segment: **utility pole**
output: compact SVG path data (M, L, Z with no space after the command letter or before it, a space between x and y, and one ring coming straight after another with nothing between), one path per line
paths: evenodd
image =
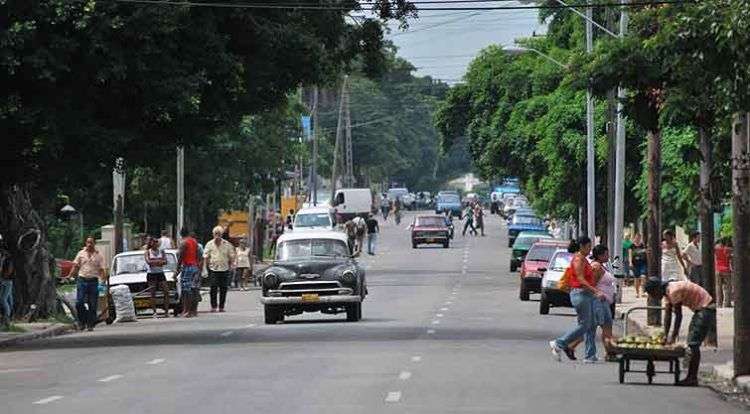
M354 185L353 162L353 156L352 143L351 128L350 105L350 97L348 87L344 91L345 107L344 111L345 119L345 139L346 143L345 148L346 177L345 182L347 187L352 188Z
M595 223L595 181L594 170L595 166L594 161L594 121L593 117L594 111L594 107L591 84L589 83L586 96L587 102L587 111L586 115L587 123L587 235L594 243L596 234ZM592 25L593 11L588 0L589 7L586 10L586 49L588 54L591 54L593 50L593 27Z
M115 208L114 221L114 253L118 254L124 251L123 237L123 199L122 195L118 195Z
M607 125L606 129L608 146L606 189L607 187L606 207L606 235L607 247L611 253L610 256L616 256L616 251L614 245L614 222L615 200L615 163L616 153L617 117L617 90L614 88L607 92ZM606 8L605 13L606 25L609 30L615 30L616 20L616 10L613 8Z
M318 95L319 91L317 85L315 85L313 91L312 120L313 148L312 152L311 171L311 176L310 178L311 182L312 200L313 206L317 206L317 200L318 178L317 170L318 154Z
M348 75L345 75L342 82L340 93L340 100L336 136L333 156L331 186L331 203L335 202L337 171L338 158L341 146L341 137L343 117L344 99L344 93L346 86Z
M733 260L733 292L735 300L734 309L734 376L750 375L750 353L746 351L750 348L750 276L750 255L746 254L750 251L750 112L734 113L732 125L732 184L734 249Z
M181 231L184 225L184 152L184 146L177 146L177 195L176 200L177 210L176 237L179 241Z
M622 86L619 86L617 96L617 125L616 138L615 181L614 226L613 239L614 253L611 255L614 257L622 255L622 250L624 223L624 191L625 169L625 136L624 103L626 92ZM620 23L620 37L624 38L626 34L627 30L629 16L626 7L621 8ZM616 275L623 276L624 263L623 262L615 271ZM628 0L622 0L621 4L625 5ZM620 258L624 262L624 257Z
M648 206L647 228L648 232L647 249L647 257L648 279L661 280L661 197L661 131L656 128L647 132L647 158ZM656 326L661 324L661 311L650 308L647 312L647 321L649 325ZM653 295L648 295L647 305L657 307L661 306L661 300Z

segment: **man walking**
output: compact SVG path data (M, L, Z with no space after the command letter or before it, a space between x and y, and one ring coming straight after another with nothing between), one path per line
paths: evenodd
M4 239L0 235L0 307L2 310L2 321L0 325L4 326L7 328L10 324L13 308L13 281L15 270L13 264L12 257L5 244Z
M98 289L99 282L105 278L105 269L104 258L95 247L95 241L93 237L89 236L85 242L85 247L76 255L70 275L77 276L76 292L76 306L79 322L79 330L87 329L92 332L97 321Z
M484 214L482 206L478 203L477 203L474 208L474 220L476 224L476 228L480 229L481 233L481 236L485 236L484 231Z
M703 286L702 279L702 263L701 252L699 244L700 240L700 232L692 232L689 238L689 242L682 253L688 267L688 279L692 282Z
M231 270L235 260L235 250L231 243L223 239L222 235L224 231L221 226L217 226L212 230L213 239L206 243L204 251L204 256L211 280L210 294L211 308L211 312L216 312L218 307L218 312L225 312L225 305ZM219 296L217 304L217 293Z
M159 248L163 250L166 250L174 248L173 247L172 241L167 230L162 230L161 235L161 236L158 241L159 241Z
M720 239L718 244L715 247L715 260L716 282L716 291L717 305L721 307L728 308L732 306L733 293L732 276L732 251L729 240L725 239Z
M463 230L462 235L465 236L468 228L476 237L477 233L473 224L473 220L474 214L473 210L469 204L463 211L463 218L465 222Z
M377 241L377 237L379 232L379 225L373 214L370 214L366 222L367 227L368 239L368 255L375 255L375 246Z
M198 298L201 280L200 271L202 267L202 256L198 242L192 236L186 227L182 227L180 234L181 238L178 254L178 273L180 273L181 301L183 310L182 317L190 317L197 316L197 308Z
M355 232L356 242L355 252L361 253L363 249L365 236L367 229L366 221L362 217L358 216L352 220L354 224L355 228Z

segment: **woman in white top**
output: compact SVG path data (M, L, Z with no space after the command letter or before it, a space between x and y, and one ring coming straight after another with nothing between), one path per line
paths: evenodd
M145 260L147 267L147 281L150 293L154 319L157 315L156 308L156 294L157 288L163 292L163 299L164 317L168 317L170 299L169 294L169 290L163 268L167 263L164 250L160 248L158 238L150 237L147 244L147 248L145 252Z
M245 281L252 270L252 264L250 258L250 250L249 250L245 239L241 239L239 243L239 247L236 248L234 284L235 288L239 287L242 291L246 290L245 285Z
M679 247L676 241L675 235L672 230L665 230L663 233L663 238L661 246L662 250L661 259L661 275L662 281L676 280L680 280L684 279L685 269L685 264L679 250Z

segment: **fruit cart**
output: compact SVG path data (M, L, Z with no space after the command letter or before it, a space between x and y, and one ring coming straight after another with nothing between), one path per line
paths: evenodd
M643 309L663 309L659 307L638 307L631 309L623 315L625 329L623 337L611 346L609 351L619 356L619 382L624 383L626 372L645 373L649 384L653 384L653 377L658 373L673 374L675 384L679 381L680 373L680 359L685 356L685 348L681 346L675 346L663 345L664 339L663 333L649 337L641 336L627 336L627 317L631 311ZM633 369L630 363L634 361L644 361L646 365L645 370ZM667 362L667 370L656 370L656 362Z

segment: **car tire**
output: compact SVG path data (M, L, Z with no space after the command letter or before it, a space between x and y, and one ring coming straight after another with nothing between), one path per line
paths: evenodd
M513 242L509 240L508 245L509 248L512 248Z
M271 325L275 324L279 321L283 320L283 313L281 313L281 310L276 307L268 305L264 305L264 310L265 324L271 324Z
M517 266L515 264L511 263L510 266L510 270L511 272L515 272L517 270Z
M175 317L179 315L183 312L183 308L181 303L176 305L173 308L173 316L175 316Z
M550 304L548 299L545 293L541 294L540 302L540 306L539 311L541 315L545 315L549 314Z
M355 322L361 319L361 303L355 303L351 304L346 306L347 322Z
M443 248L447 248L446 249L450 247L450 245L448 241L447 241L443 243Z
M529 292L522 280L520 284L519 295L519 299L522 301L529 301Z
M418 245L417 243L413 242L412 243L412 247L413 249L417 249Z

